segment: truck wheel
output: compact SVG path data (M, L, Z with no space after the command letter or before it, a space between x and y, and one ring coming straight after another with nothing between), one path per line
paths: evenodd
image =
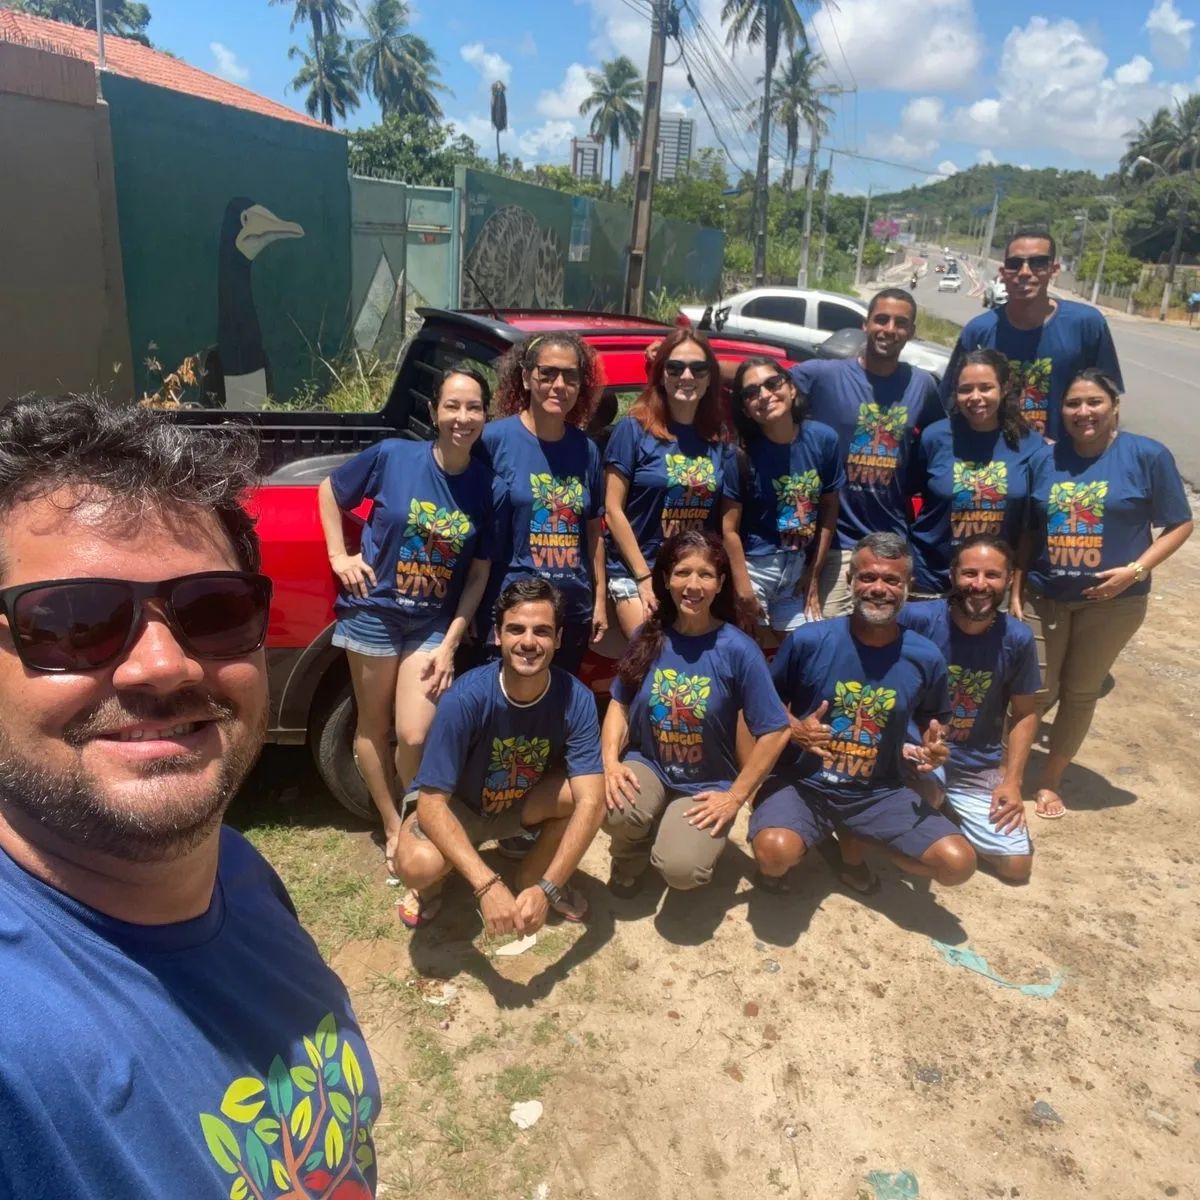
M310 734L310 745L317 768L328 789L343 807L358 818L376 824L378 817L374 804L356 765L353 749L353 740L356 724L356 710L351 687L348 682L316 716Z

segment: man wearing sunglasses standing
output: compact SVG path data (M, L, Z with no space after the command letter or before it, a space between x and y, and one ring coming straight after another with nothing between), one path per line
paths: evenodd
M241 500L253 480L253 446L237 435L190 431L142 409L114 410L96 397L14 404L0 416L0 923L5 939L0 1074L6 1136L0 1140L0 1194L84 1200L103 1195L158 1195L220 1200L232 1195L370 1196L376 1183L371 1129L379 1114L379 1088L345 990L300 925L280 879L240 835L220 825L225 809L259 754L268 720L264 641L271 588L259 571L258 540Z
M948 410L952 406L962 356L980 348L995 349L1008 357L1021 395L1023 415L1030 426L1050 440L1057 440L1061 430L1061 401L1069 384L1083 369L1096 366L1123 388L1117 354L1107 322L1098 309L1080 302L1052 298L1048 291L1059 269L1054 238L1045 230L1030 228L1017 230L1007 244L999 275L1007 296L1006 302L975 317L962 330L942 383L942 397Z

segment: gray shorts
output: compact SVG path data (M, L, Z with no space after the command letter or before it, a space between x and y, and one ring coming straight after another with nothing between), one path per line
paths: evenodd
M449 810L459 821L473 846L477 847L485 842L517 836L529 830L521 821L527 797L494 815L487 815L479 812L457 796L452 796L448 802ZM404 797L402 811L416 811L418 791L413 789ZM415 815L411 829L414 836L422 840L429 840Z
M639 599L638 586L630 576L622 576L609 574L607 584L608 594L614 603Z

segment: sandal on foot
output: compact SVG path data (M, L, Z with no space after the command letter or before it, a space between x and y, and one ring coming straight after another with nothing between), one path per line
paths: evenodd
M1035 797L1035 816L1047 820L1055 820L1063 818L1066 814L1065 805L1058 793L1051 789L1045 788L1037 790ZM1057 805L1057 811L1044 811L1044 807Z
M622 899L630 899L639 893L644 883L644 875L634 876L626 875L614 867L611 872L606 886L612 895Z
M838 870L838 878L842 884L859 895L868 896L876 894L881 889L881 880L877 877L866 862L849 866L843 862Z
M766 876L760 870L755 873L754 885L758 890L771 895L782 895L789 894L791 890L787 875L781 876Z
M589 911L588 901L578 889L569 885L559 889L562 899L558 901L550 901L549 908L563 920L570 923L581 923L585 921Z
M434 895L424 896L410 888L406 895L397 902L396 907L398 918L407 928L417 929L431 924L440 913L443 899L440 888Z

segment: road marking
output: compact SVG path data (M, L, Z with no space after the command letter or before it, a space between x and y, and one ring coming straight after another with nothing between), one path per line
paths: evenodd
M1161 368L1147 364L1126 356L1124 361L1142 369L1162 376L1184 385L1190 389L1195 389L1197 385L1196 379L1187 379L1162 370Z

